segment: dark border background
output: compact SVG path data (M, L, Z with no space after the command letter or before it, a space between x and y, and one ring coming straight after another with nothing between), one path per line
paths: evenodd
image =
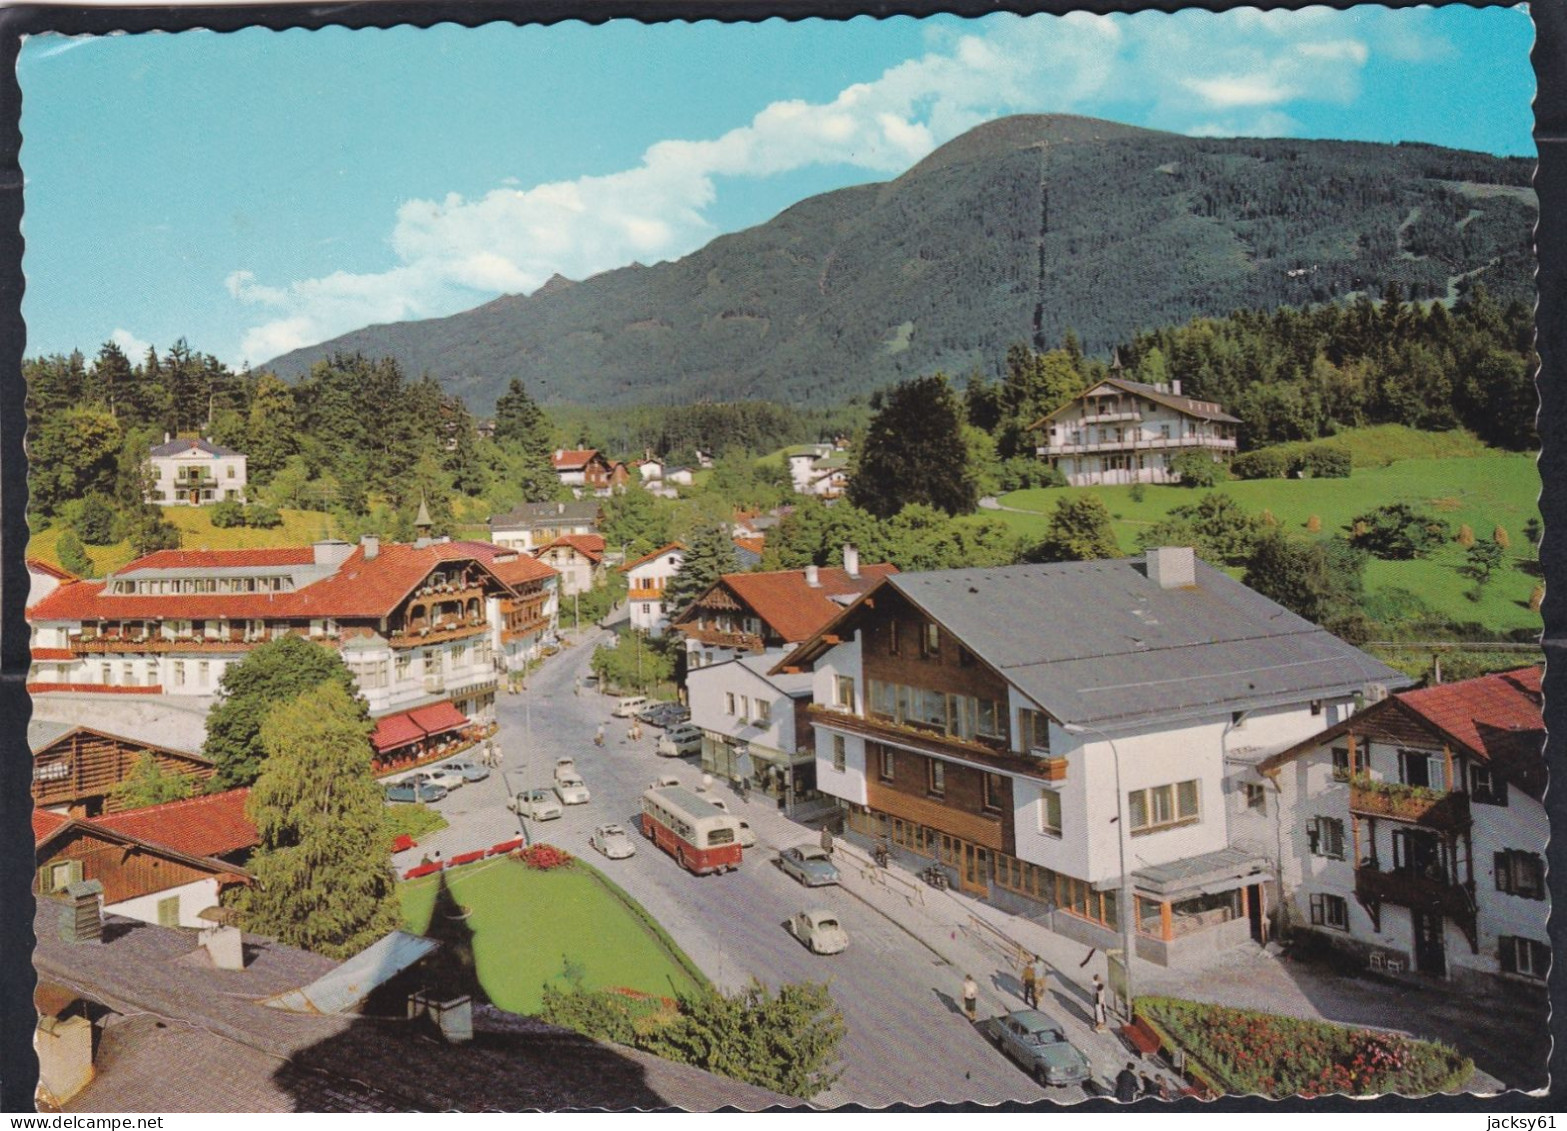
M21 315L23 183L19 166L21 93L15 76L21 37L48 31L74 34L206 28L214 29L427 26L442 22L474 27L488 22L551 23L572 19L593 23L629 17L647 22L708 19L732 21L951 14L1170 11L1195 5L1217 11L1247 5L1222 1L1194 5L1162 0L1036 0L1032 4L972 0L473 0L427 3L383 0L376 2L228 7L91 8L25 5L0 9L0 1111L32 1112L37 1067L31 1044L35 1019L31 963L33 851L30 830L30 754L24 737L31 708L24 688L30 655L24 609L29 584L23 557L27 540L22 361L26 334ZM1545 603L1547 760L1555 770L1567 745L1567 671L1563 670L1567 581L1561 579L1567 509L1567 454L1564 450L1567 402L1558 377L1564 357L1564 303L1567 299L1567 0L1535 0L1536 140L1539 152L1538 319L1542 498L1546 534L1541 555L1550 586ZM1550 977L1553 1085L1548 1096L1386 1098L1369 1103L1339 1099L1280 1103L1235 1097L1204 1106L1190 1100L1174 1110L1358 1112L1470 1111L1497 1115L1556 1112L1567 1106L1567 1032L1567 962L1557 961ZM1557 835L1548 848L1553 906L1567 909L1567 836ZM1557 834L1567 829L1563 789L1553 788L1545 799ZM1567 916L1556 914L1549 929L1555 955L1567 955ZM1382 0L1385 8L1417 7L1419 0ZM1307 7L1300 0L1252 5L1269 8ZM1033 1109L1068 1115L1074 1110L1045 1103ZM1146 1101L1133 1111L1167 1111L1158 1101ZM1093 1101L1081 1110L1115 1109L1108 1101Z

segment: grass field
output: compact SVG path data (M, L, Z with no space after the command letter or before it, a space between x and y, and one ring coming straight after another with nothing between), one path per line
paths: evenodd
M337 535L333 519L325 512L286 509L281 511L282 525L269 529L255 529L247 527L217 528L210 521L210 507L162 507L165 517L180 530L182 549L243 549L278 546L301 546ZM129 542L123 541L110 545L85 547L98 576L124 565L136 557ZM55 545L64 528L53 527L31 535L26 555L59 565Z
M1231 481L1219 486L1254 515L1269 510L1285 531L1304 537L1311 517L1319 518L1323 537L1340 532L1355 516L1387 503L1408 502L1443 519L1456 531L1467 524L1479 540L1489 538L1497 525L1506 530L1511 541L1508 566L1497 573L1477 603L1465 596L1472 584L1457 572L1464 559L1464 549L1453 542L1431 558L1410 562L1370 561L1365 574L1368 593L1402 588L1415 594L1433 610L1455 621L1477 621L1496 631L1537 627L1540 618L1526 606L1537 579L1518 566L1532 558L1522 532L1526 520L1539 517L1540 478L1532 456L1492 452L1481 455L1402 459L1382 467L1359 468L1347 479ZM1141 501L1132 500L1130 487L1031 489L1006 495L1001 504L1031 513L991 512L1030 540L1041 538L1059 498L1096 493L1112 512L1117 539L1125 553L1136 554L1138 533L1167 516L1173 508L1196 501L1204 493L1180 487L1146 486Z
M480 984L491 1001L501 1009L522 1014L538 1013L544 984L560 977L566 959L582 968L585 989L625 987L663 996L698 989L689 960L643 916L639 916L594 869L580 861L568 868L537 872L509 858L497 858L398 885L407 929L421 933L428 927L442 874L459 904L471 909L469 923Z

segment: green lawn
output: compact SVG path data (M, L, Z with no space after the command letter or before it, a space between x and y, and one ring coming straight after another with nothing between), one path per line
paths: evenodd
M161 508L165 517L180 530L182 549L228 549L299 546L336 536L334 520L325 512L281 509L282 525L268 530L243 527L221 528L212 526L209 507L170 506ZM99 576L127 564L136 556L128 540L109 545L84 547ZM59 564L55 546L64 527L55 526L34 534L28 542L27 554L55 565Z
M472 910L469 918L479 979L487 996L498 1008L521 1014L538 1013L544 983L559 978L567 959L582 969L585 989L624 987L664 996L697 989L693 965L639 908L636 912L592 867L580 861L567 868L539 872L508 858L497 858L398 885L406 928L419 933L427 929L442 876L446 878L456 901Z
M1319 518L1323 537L1339 532L1357 515L1386 503L1406 501L1447 521L1456 533L1466 523L1478 539L1488 539L1498 525L1506 530L1511 540L1508 566L1498 572L1477 603L1465 596L1472 584L1457 573L1465 552L1455 541L1431 558L1412 562L1370 562L1365 573L1368 593L1401 588L1413 592L1434 610L1455 621L1477 621L1496 631L1539 626L1539 617L1526 606L1537 579L1518 566L1531 558L1522 531L1527 519L1538 516L1539 474L1531 456L1493 452L1485 455L1403 459L1385 466L1358 469L1347 479L1230 481L1219 486L1255 515L1269 510L1285 530L1302 537L1312 516ZM1097 493L1113 514L1116 535L1125 553L1136 554L1138 534L1179 506L1197 500L1203 492L1173 486L1146 486L1140 503L1131 499L1131 487L1043 488L1014 492L1000 499L1003 505L1033 512L1028 514L1001 512L998 516L1029 539L1039 539L1059 498Z

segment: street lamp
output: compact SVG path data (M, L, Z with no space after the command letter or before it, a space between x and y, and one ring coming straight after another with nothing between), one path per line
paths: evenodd
M1125 794L1121 782L1119 750L1113 738L1103 730L1090 724L1062 723L1063 730L1076 735L1094 734L1104 739L1111 747L1114 769L1117 814L1115 820L1118 826L1117 839L1119 856L1120 888L1118 898L1118 917L1121 927L1127 1022L1134 1020L1133 964L1135 943L1134 916L1135 902L1127 869L1126 842L1128 823Z

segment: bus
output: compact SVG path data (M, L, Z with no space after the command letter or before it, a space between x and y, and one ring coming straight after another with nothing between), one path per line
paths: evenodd
M739 868L742 857L738 820L683 786L650 787L642 796L641 824L643 833L693 874L702 875Z

